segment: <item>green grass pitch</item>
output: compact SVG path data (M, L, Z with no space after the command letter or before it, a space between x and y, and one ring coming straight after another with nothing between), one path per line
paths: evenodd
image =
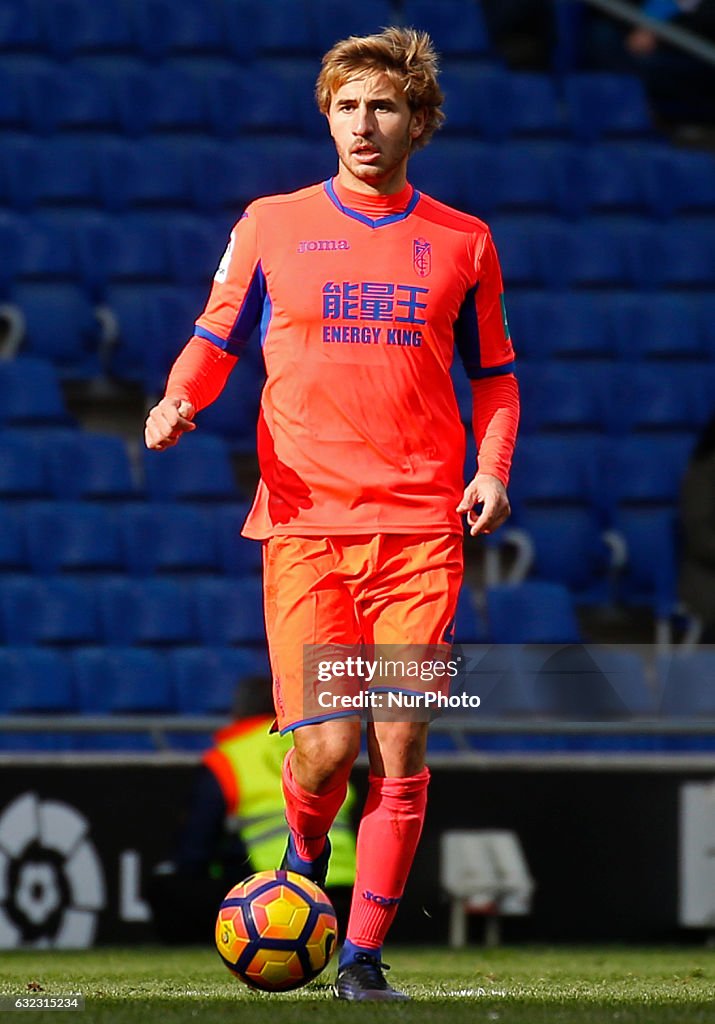
M289 995L268 995L251 992L229 974L212 949L100 948L82 952L65 952L52 950L3 952L0 958L0 995L25 995L40 987L45 995L81 992L86 1000L86 1011L74 1017L80 1022L186 1024L199 1021L262 1024L335 1024L341 1020L374 1022L376 1015L387 1021L504 1024L708 1024L715 1020L715 951L700 947L648 949L614 947L582 948L520 947L488 949L473 945L466 950L391 948L386 958L393 966L389 977L413 997L413 1002L379 1007L335 1002L331 992L334 964L310 986ZM56 1022L59 1013L34 1011L21 1013L20 1018ZM15 1010L1 1015L6 1020L19 1019ZM64 1011L59 1019L72 1019L72 1011Z

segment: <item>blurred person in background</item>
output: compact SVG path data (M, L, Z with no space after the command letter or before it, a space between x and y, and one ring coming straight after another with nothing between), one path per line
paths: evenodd
M271 681L261 676L244 679L237 688L232 709L233 722L216 733L213 746L205 752L194 779L190 798L171 858L154 868L150 894L157 934L166 943L201 941L212 933L218 906L229 888L254 872L274 869L281 861L288 835L282 791L281 774L283 760L292 743L290 735L282 736L269 733L274 720ZM339 926L344 934L355 871L355 838L349 815L355 793L352 785L330 832L332 851L326 887L338 915Z

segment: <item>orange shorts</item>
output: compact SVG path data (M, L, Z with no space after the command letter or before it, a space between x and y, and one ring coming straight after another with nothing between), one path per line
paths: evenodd
M278 727L282 734L302 725L330 718L356 715L356 710L316 707L312 668L307 669L306 652L330 644L343 651L414 646L449 651L457 602L463 575L462 536L382 534L369 538L362 536L335 536L323 537L275 536L264 542L264 606Z

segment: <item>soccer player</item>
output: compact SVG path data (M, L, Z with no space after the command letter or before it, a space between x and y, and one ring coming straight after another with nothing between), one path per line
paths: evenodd
M264 606L278 728L294 737L283 767L283 786L290 837L282 866L323 882L330 852L326 836L345 795L348 778L360 746L360 715L352 708L317 709L305 701L314 680L304 679L303 652L310 645L448 645L462 576L463 513L472 535L495 530L510 513L506 489L518 418L518 393L497 256L487 225L417 192L406 180L410 152L427 143L442 120L436 56L427 34L392 26L378 35L340 41L324 56L315 94L337 148L337 176L291 194L266 197L251 203L234 228L204 311L170 373L165 395L147 416L145 438L149 449L166 449L195 428L194 415L217 397L255 326L259 325L267 378L262 397L257 441L261 478L243 533L264 543ZM406 884L424 821L429 773L425 763L427 722L384 720L368 720L369 790L358 833L356 877L347 934L339 959L335 995L346 1000L407 999L387 983L380 953ZM449 372L455 345L472 381L478 468L464 487L464 436Z

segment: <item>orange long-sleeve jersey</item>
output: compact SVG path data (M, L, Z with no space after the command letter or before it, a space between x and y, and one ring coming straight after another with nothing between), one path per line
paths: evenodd
M498 260L487 226L475 218L458 212L406 186L399 195L375 197L350 193L333 180L286 195L263 198L251 204L234 228L195 334L171 371L166 395L185 398L198 410L216 398L254 328L259 324L267 377L258 424L258 451L261 479L243 534L260 540L276 534L462 533L456 509L463 492L464 435L449 371L456 346L473 384L479 468L507 482L518 417L518 394Z

